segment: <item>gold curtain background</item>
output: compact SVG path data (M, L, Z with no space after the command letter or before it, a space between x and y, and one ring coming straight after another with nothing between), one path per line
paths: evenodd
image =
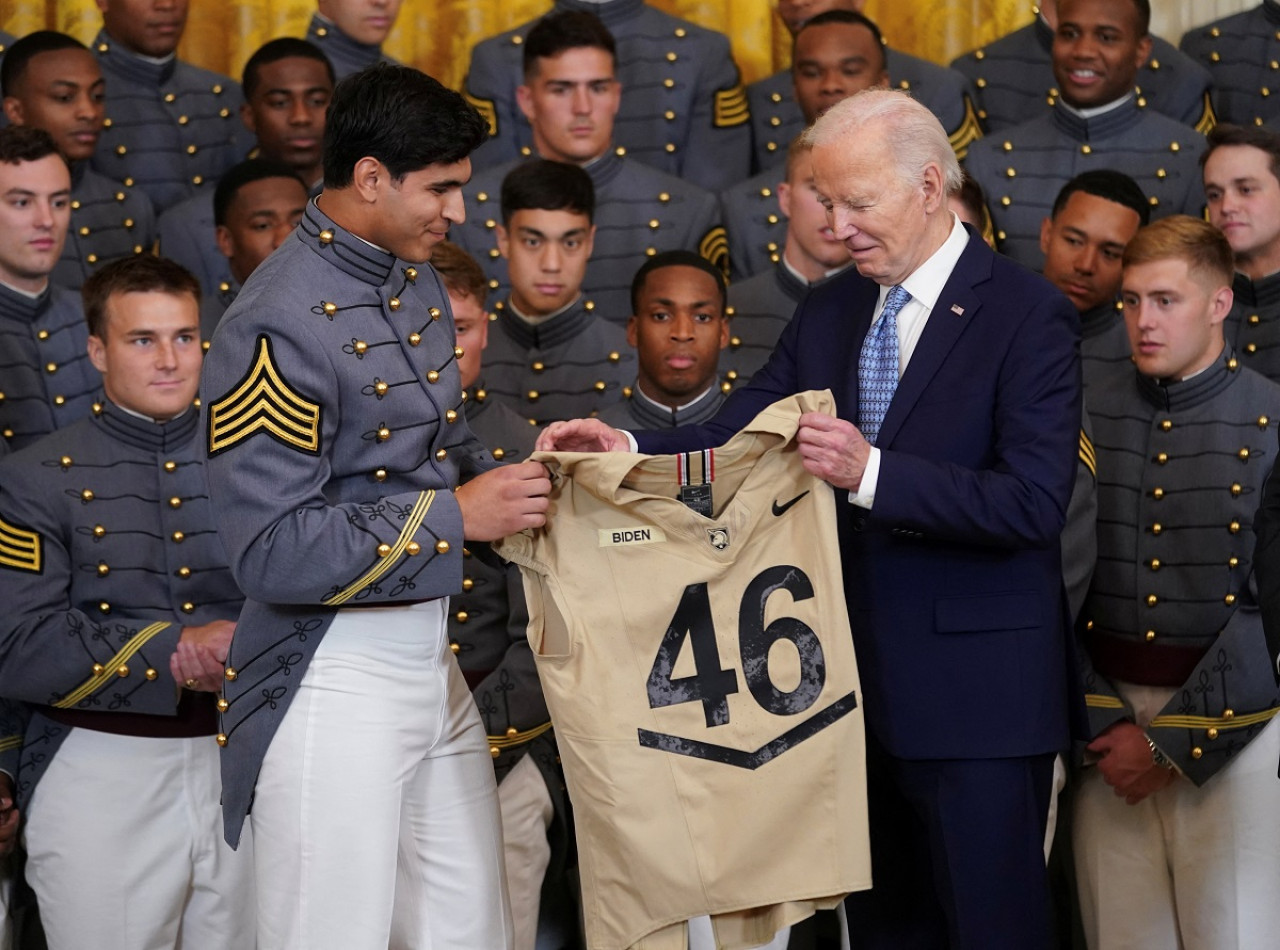
M515 26L550 9L550 0L405 0L394 32L385 47L390 54L457 88L464 76L471 46L482 38ZM1032 20L1030 0L868 0L866 12L881 26L887 39L897 48L943 63L960 53ZM190 62L238 78L247 57L265 41L280 35L303 36L315 4L310 0L190 0L190 16L179 54ZM729 34L736 58L747 82L765 76L788 64L789 39L769 0L651 0L659 8ZM102 23L95 0L0 0L0 26L18 36L43 28L57 29L89 42Z

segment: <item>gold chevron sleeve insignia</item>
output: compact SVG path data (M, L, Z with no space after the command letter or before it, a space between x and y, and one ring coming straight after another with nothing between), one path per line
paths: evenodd
M968 95L963 96L965 109L964 116L959 126L949 134L949 140L952 148L958 160L963 160L967 154L968 148L983 135L974 105Z
M744 85L739 83L729 89L715 91L713 123L716 128L736 127L749 121L750 113L748 101Z
M1207 91L1203 97L1203 108L1202 115L1194 126L1195 130L1204 135L1206 135L1213 130L1217 123L1217 117L1209 94Z
M40 574L43 568L42 547L42 538L38 533L10 523L0 517L0 566Z
M487 123L490 137L496 137L498 133L498 118L494 100L484 99L472 95L464 87L463 96L467 103L477 110Z
M1079 460L1088 468L1096 480L1097 476L1096 463L1096 451L1091 441L1083 429L1081 429L1079 439Z
M228 393L211 404L208 419L209 457L223 452L261 432L290 448L313 455L320 453L321 406L301 395L286 382L275 364L269 336L263 334L258 337L254 363L244 378Z
M700 241L698 249L699 255L719 268L724 274L728 278L730 256L726 228L717 225L709 230Z

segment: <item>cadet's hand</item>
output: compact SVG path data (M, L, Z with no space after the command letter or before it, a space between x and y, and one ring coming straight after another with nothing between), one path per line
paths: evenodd
M537 462L524 462L494 469L479 475L457 489L455 496L462 513L464 538L475 541L494 541L529 527L539 527L545 524L551 483L544 466Z
M16 841L19 822L19 813L15 803L13 780L7 773L0 772L0 857L6 856L12 852Z
M609 451L630 451L630 443L622 432L609 426L597 419L584 418L551 423L540 433L535 446L538 451L594 452Z
M214 621L206 625L185 627L175 650L170 659L170 671L176 683L189 689L216 692L221 689L224 681L225 662L236 624L231 621Z
M1097 765L1104 780L1129 804L1136 804L1151 794L1167 786L1177 779L1176 771L1155 764L1144 730L1130 722L1121 722L1112 725L1086 747L1101 756Z
M853 424L826 414L809 412L800 416L797 443L806 471L840 489L857 492L870 455L870 445Z

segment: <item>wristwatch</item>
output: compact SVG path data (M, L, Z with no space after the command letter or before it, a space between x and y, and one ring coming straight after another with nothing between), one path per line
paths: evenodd
M1175 766L1172 760L1159 749L1149 735L1144 735L1150 749L1154 765L1163 768L1171 770L1175 770Z

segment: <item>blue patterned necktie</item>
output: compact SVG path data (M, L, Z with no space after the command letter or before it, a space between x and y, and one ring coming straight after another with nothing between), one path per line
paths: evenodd
M911 295L898 284L889 289L879 321L869 331L864 340L858 362L859 400L858 427L864 437L874 445L899 381L899 352L897 328L897 315L905 304L911 299Z

